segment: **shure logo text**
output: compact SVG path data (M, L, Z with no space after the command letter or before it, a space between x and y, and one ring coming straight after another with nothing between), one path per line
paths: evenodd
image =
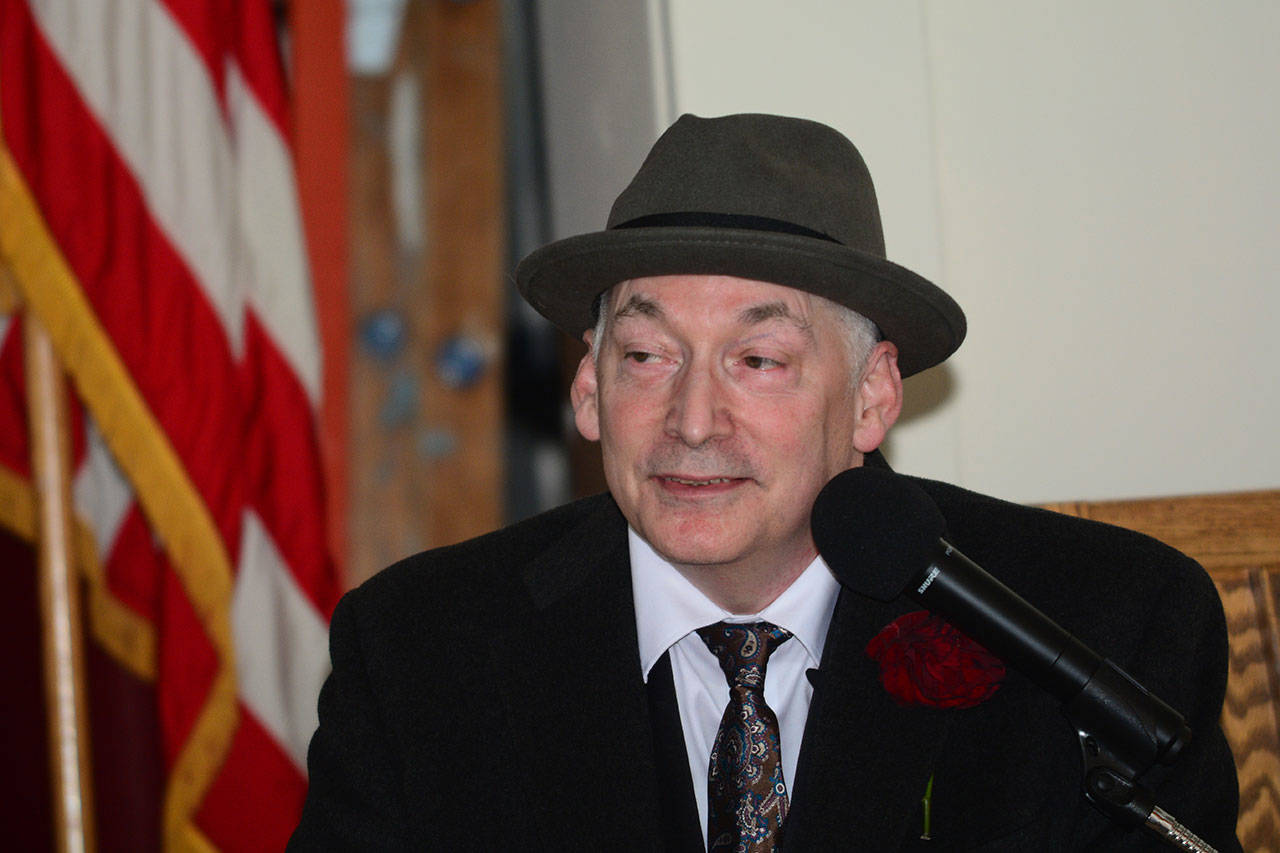
M933 566L926 578L917 590L917 594L923 594L932 583L940 572L940 569L935 566Z

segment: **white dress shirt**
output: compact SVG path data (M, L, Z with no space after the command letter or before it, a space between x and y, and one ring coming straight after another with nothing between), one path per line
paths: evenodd
M711 750L729 697L729 685L718 660L696 633L696 629L719 621L744 623L764 620L787 630L793 635L772 653L767 664L764 693L766 702L779 721L783 772L789 795L793 797L795 772L812 691L805 671L818 666L840 586L818 556L792 584L759 614L732 615L711 601L629 528L630 559L642 674L647 684L651 669L664 653L669 652L678 704L701 826L706 828L708 809L707 783Z

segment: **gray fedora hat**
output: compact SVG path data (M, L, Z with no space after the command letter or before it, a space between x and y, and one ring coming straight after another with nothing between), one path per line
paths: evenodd
M846 306L876 322L885 338L898 345L900 370L905 377L938 364L958 348L966 333L965 317L958 304L932 282L886 259L882 228L871 176L853 144L836 130L811 120L745 113L709 119L684 114L658 139L639 171L613 205L605 230L555 241L531 253L516 268L517 285L524 298L555 325L576 338L593 325L596 297L615 284L632 278L676 274L730 275L795 287Z

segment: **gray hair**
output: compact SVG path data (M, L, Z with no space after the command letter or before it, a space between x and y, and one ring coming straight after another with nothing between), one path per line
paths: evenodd
M834 308L837 321L844 327L845 337L849 345L851 382L859 383L873 349L883 337L877 325L867 317L843 305L826 300ZM612 288L601 293L595 300L594 313L596 318L590 350L593 361L598 363L599 350L606 330L608 315L605 306Z

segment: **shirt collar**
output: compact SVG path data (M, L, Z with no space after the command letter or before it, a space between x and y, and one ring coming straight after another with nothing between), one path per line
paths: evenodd
M663 558L629 526L628 533L633 591L642 674L646 681L653 666L670 648L697 628L720 621L745 622L764 620L786 629L804 646L812 667L819 666L828 629L839 591L839 585L820 556L815 558L799 577L776 599L759 613L747 616L730 614L709 599Z

